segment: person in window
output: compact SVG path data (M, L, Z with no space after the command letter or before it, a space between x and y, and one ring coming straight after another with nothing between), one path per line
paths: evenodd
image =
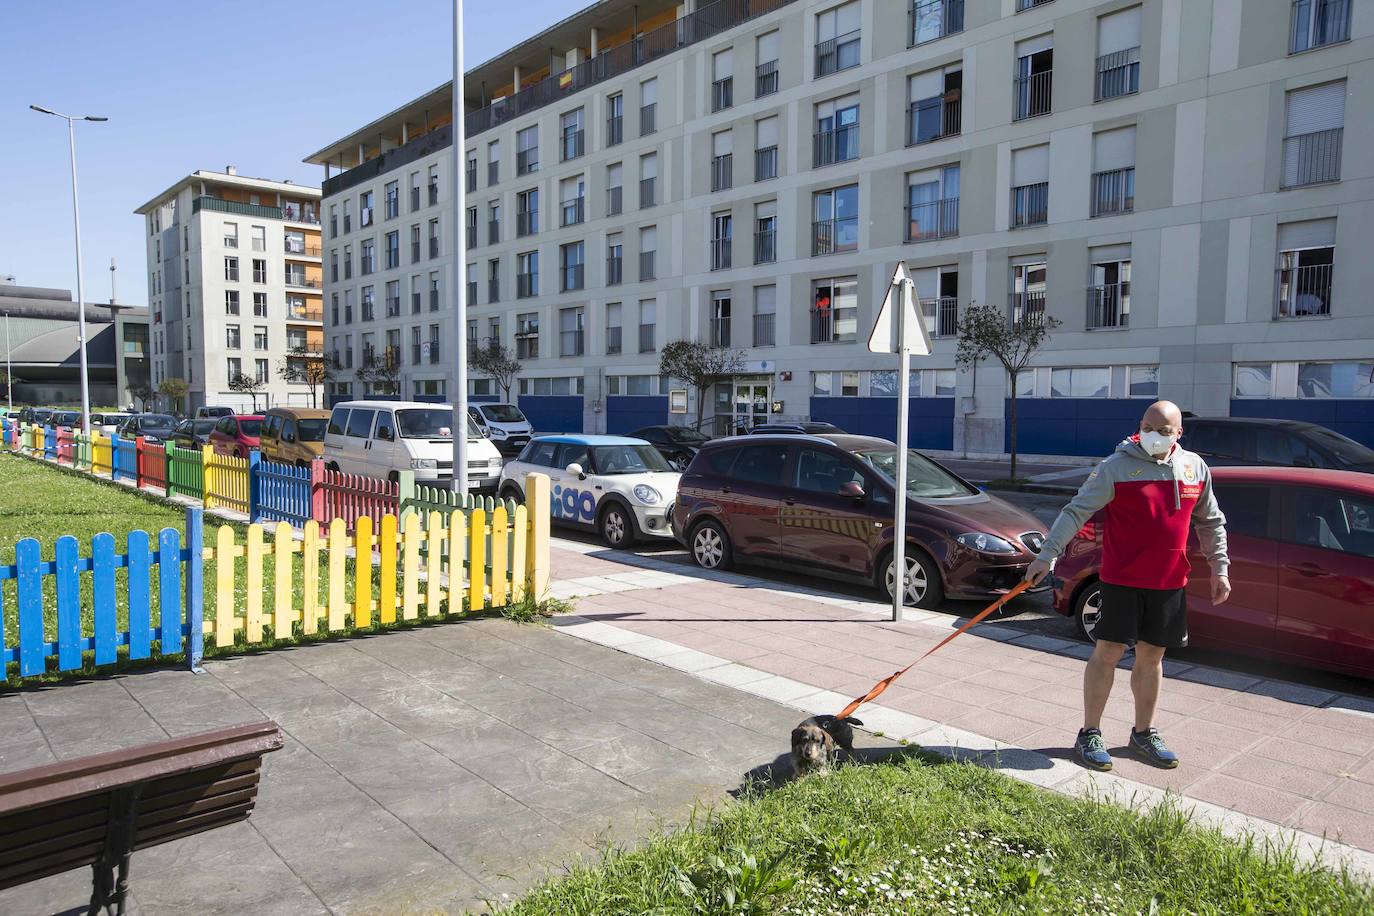
M1162 661L1166 649L1187 647L1186 588L1189 570L1186 547L1190 526L1196 527L1202 551L1210 566L1212 604L1221 604L1230 596L1225 518L1215 501L1209 470L1200 457L1176 444L1182 431L1182 413L1173 402L1157 401L1146 410L1137 433L1122 441L1113 453L1094 469L1071 502L1061 511L1024 578L1035 583L1047 575L1072 538L1098 510L1107 510L1101 577L1102 608L1095 633L1096 644L1084 674L1084 723L1073 746L1075 757L1092 770L1109 771L1113 765L1099 726L1112 687L1116 667L1131 642L1137 647L1130 681L1135 700L1135 720L1127 747L1147 762L1163 768L1176 768L1178 760L1152 725L1162 679Z

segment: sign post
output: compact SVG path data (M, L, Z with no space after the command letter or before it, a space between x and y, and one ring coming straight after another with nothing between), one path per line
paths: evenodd
M896 353L899 358L899 371L895 476L896 492L893 540L892 620L899 622L902 618L908 583L905 535L906 528L907 456L909 432L910 358L931 354L930 340L917 304L913 281L903 261L897 265L868 342L869 351L877 353Z

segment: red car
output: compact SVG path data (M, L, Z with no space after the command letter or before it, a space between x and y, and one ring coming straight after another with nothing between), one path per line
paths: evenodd
M1189 645L1272 659L1374 679L1374 476L1357 472L1283 467L1224 467L1211 469L1217 500L1227 519L1232 593L1228 602L1214 607L1210 601L1209 574L1194 534L1189 536L1188 557L1195 573L1188 586ZM1101 603L1098 576L1104 532L1103 513L1099 513L1077 534L1055 566L1054 606L1061 614L1074 617L1083 636L1091 641Z
M216 453L246 459L251 451L259 448L259 437L263 417L259 415L230 415L221 417L216 421L209 437L209 443Z

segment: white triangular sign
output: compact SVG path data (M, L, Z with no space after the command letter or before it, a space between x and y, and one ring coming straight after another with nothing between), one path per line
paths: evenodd
M888 286L878 312L868 343L868 351L876 353L898 353L903 346L899 334L905 335L905 347L910 355L922 356L931 354L931 344L921 311L918 307L913 282L904 262L899 262ZM899 308L905 311L905 321L899 321Z

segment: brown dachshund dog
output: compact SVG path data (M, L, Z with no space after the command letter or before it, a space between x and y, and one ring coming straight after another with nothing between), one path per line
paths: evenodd
M838 752L841 748L849 758L853 756L853 725L862 726L863 722L852 716L842 720L832 715L820 715L804 719L791 733L791 757L794 770L798 775L827 768L838 760Z

